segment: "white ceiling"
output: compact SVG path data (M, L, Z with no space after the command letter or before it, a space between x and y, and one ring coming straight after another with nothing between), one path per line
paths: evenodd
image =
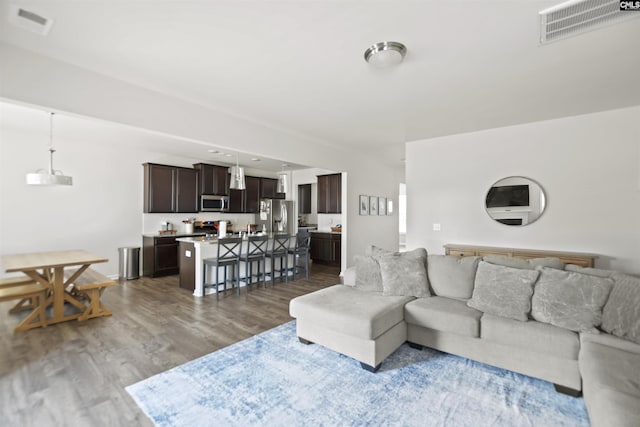
M409 1L399 0L299 0L215 1L95 0L2 1L0 40L8 43L161 92L280 128L377 154L388 162L400 164L406 141L626 107L640 104L640 86L634 76L640 75L640 56L636 42L640 39L640 20L635 19L543 46L539 45L538 11L560 2L556 1L498 0ZM363 61L363 53L370 44L386 40L403 42L409 50L404 62L394 69L376 70ZM7 24L6 13L11 2L56 21L49 35L41 36Z

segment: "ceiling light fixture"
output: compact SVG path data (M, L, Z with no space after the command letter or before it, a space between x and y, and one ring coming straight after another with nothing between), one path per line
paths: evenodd
M283 164L282 167L282 171L278 173L277 187L276 191L279 193L287 193L288 185L288 172L285 171L285 168L289 165L287 164Z
M382 68L392 66L401 63L408 49L401 43L388 41L390 42L380 42L371 46L365 51L364 56L366 62L374 66Z
M244 190L246 189L244 168L239 167L239 161L238 154L236 154L236 166L232 166L230 172L231 177L229 189Z
M54 170L53 165L53 154L55 151L53 147L53 117L54 115L53 111L50 115L49 151L50 152L49 167L48 171L43 169L39 169L34 173L30 173L26 175L26 181L28 185L72 185L72 177L64 175L62 171Z

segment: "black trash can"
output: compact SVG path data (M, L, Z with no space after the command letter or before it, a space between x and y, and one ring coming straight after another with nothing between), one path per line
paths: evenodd
M119 280L127 280L139 278L140 248L138 247L122 247L118 248L119 254Z

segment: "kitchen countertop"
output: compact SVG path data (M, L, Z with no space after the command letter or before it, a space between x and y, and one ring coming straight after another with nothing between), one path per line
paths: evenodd
M207 233L202 232L198 233L181 233L177 232L179 233L170 234L148 233L143 234L143 237L177 237L175 238L186 237L203 236Z
M179 237L175 240L182 242L194 243L201 244L216 244L218 240L217 236L208 237L202 234L197 236L193 235L190 235ZM238 235L227 235L227 237L238 237ZM247 240L246 235L242 238L245 242ZM272 234L268 234L269 238L271 238L274 236Z
M315 233L332 234L341 234L341 230L340 232L329 231L313 230L309 232L311 233Z

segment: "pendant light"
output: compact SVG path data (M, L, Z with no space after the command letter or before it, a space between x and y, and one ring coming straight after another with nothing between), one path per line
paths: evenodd
M239 167L239 163L238 154L236 154L236 166L232 166L230 172L231 177L229 189L242 190L246 189L245 179L244 168Z
M288 188L288 174L285 170L285 169L288 165L283 163L282 168L283 170L278 174L277 187L276 191L279 193L285 193L286 195Z
M62 171L56 170L53 167L53 153L56 151L53 147L53 118L54 114L53 111L50 115L49 153L50 151L49 166L49 170L39 169L34 173L30 173L26 175L26 181L28 185L72 185L72 177L64 175Z

